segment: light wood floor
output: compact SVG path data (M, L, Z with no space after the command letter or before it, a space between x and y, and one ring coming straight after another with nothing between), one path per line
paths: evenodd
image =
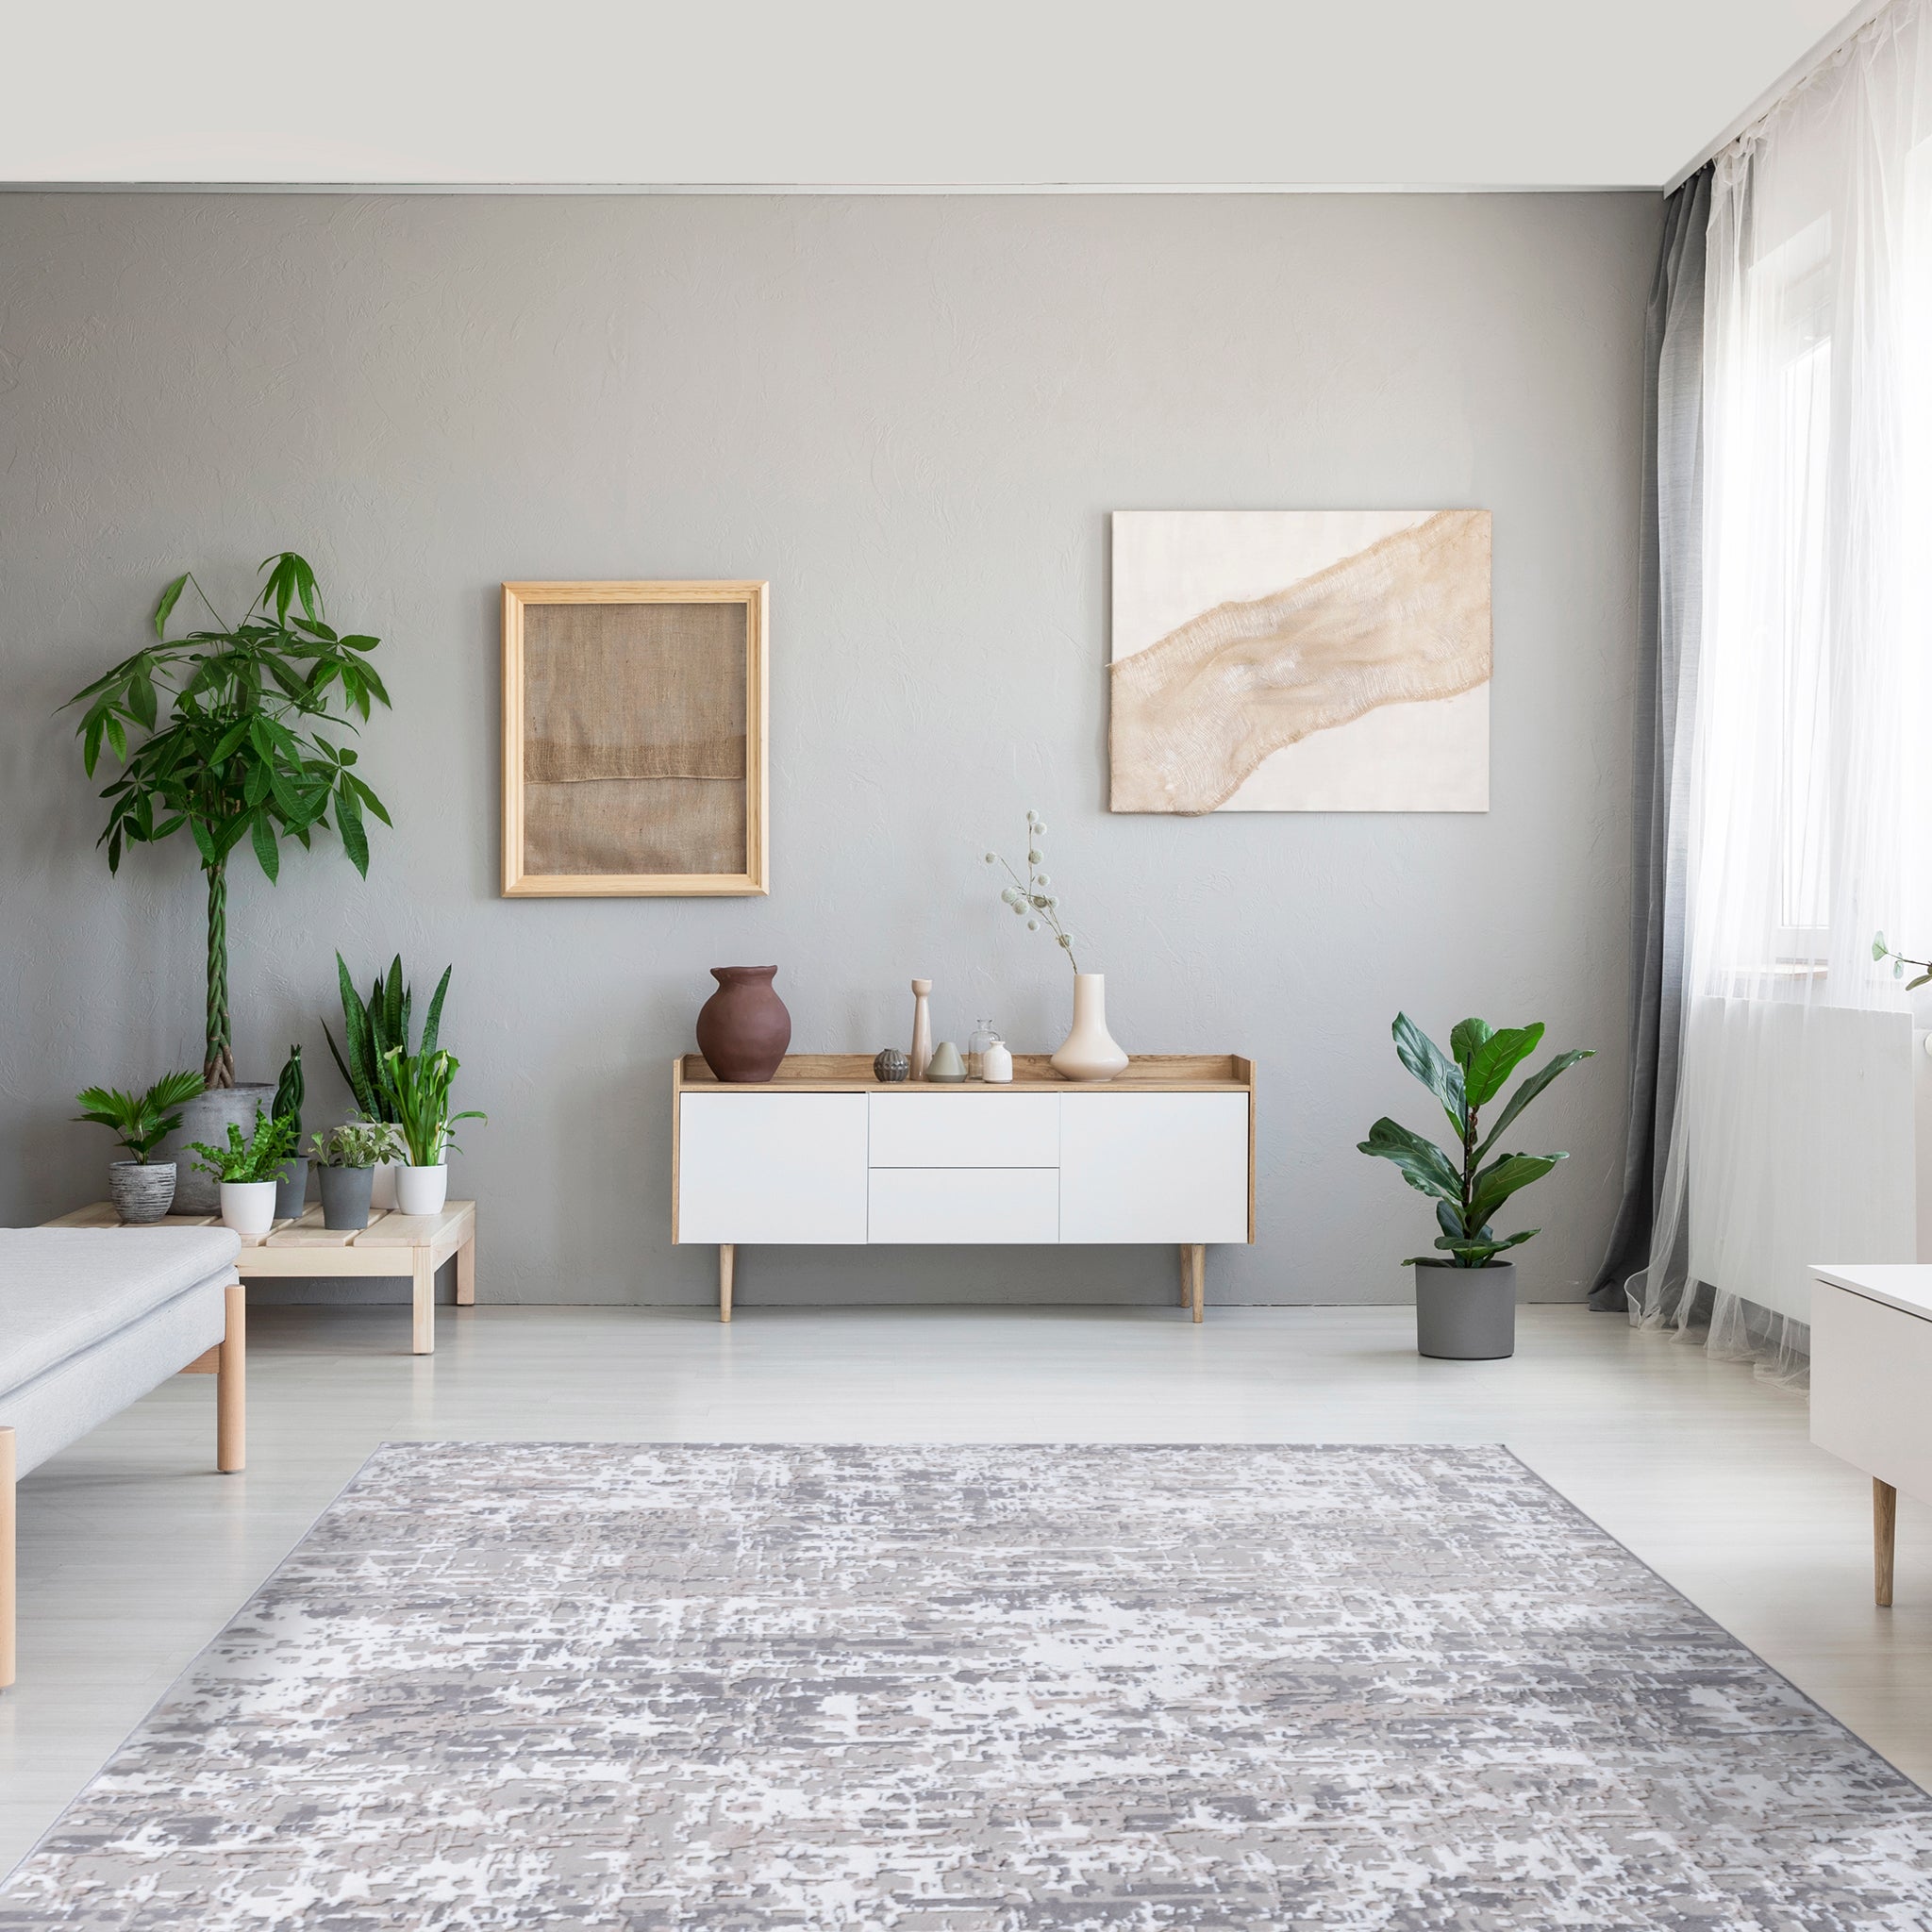
M1501 1441L1920 1783L1932 1783L1932 1511L1902 1504L1897 1608L1871 1606L1868 1482L1807 1445L1804 1401L1690 1349L1574 1307L1524 1309L1520 1356L1497 1365L1424 1362L1413 1356L1411 1312L1402 1308L1223 1310L1196 1328L1174 1312L1122 1309L746 1310L729 1329L696 1312L518 1307L438 1311L438 1353L412 1357L404 1308L261 1308L251 1315L249 1472L215 1476L211 1379L179 1377L27 1478L21 1493L21 1682L0 1697L0 1870L15 1859L287 1551L379 1441L413 1438L735 1441Z

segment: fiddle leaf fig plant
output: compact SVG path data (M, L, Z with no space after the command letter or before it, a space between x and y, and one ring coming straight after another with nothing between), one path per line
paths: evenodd
M1440 1233L1433 1244L1439 1256L1412 1257L1404 1263L1473 1269L1490 1266L1495 1257L1532 1239L1541 1229L1530 1228L1498 1239L1491 1217L1516 1191L1547 1174L1568 1153L1528 1154L1498 1150L1501 1138L1528 1106L1572 1065L1592 1056L1592 1049L1560 1052L1518 1086L1487 1133L1482 1129L1481 1109L1498 1098L1514 1071L1537 1050L1546 1031L1542 1023L1497 1029L1478 1018L1465 1019L1453 1029L1448 1056L1405 1014L1398 1014L1391 1029L1399 1060L1437 1099L1457 1138L1457 1158L1388 1117L1377 1120L1358 1151L1392 1161L1411 1188L1434 1200Z
M159 842L186 827L194 843L206 879L208 917L205 1083L211 1088L234 1085L227 979L226 874L229 858L244 841L271 883L277 879L284 836L309 849L314 832L333 825L352 864L366 876L369 857L364 812L390 824L383 803L356 772L357 754L315 728L327 719L353 732L389 694L367 658L379 640L331 628L312 569L301 556L287 551L264 561L262 586L239 625L218 613L192 573L183 573L163 589L152 619L156 641L131 655L68 701L84 708L78 727L84 768L92 778L105 750L121 770L101 794L110 810L101 840L114 873L127 844ZM190 586L215 623L169 641L168 622Z

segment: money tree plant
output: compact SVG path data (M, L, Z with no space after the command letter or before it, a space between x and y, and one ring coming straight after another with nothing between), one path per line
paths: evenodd
M327 719L349 730L390 698L367 658L379 640L362 634L341 635L328 624L313 571L302 557L287 551L264 561L260 591L238 625L224 620L191 572L178 576L162 591L152 620L156 641L125 658L68 702L84 708L77 730L86 772L92 778L106 750L119 765L119 774L101 793L110 811L100 840L116 873L126 844L159 842L186 828L197 850L207 888L206 1086L234 1085L227 973L227 866L244 841L272 883L278 877L281 839L290 836L308 850L314 832L333 825L351 862L366 876L369 858L364 813L390 824L388 811L354 770L358 755L316 728ZM170 641L166 627L186 589L192 588L215 623Z
M1479 1019L1465 1019L1453 1029L1448 1056L1404 1014L1398 1014L1391 1028L1399 1061L1437 1098L1458 1139L1457 1158L1386 1116L1376 1121L1358 1151L1393 1161L1410 1187L1434 1200L1440 1233L1433 1245L1441 1253L1403 1263L1478 1269L1541 1232L1536 1227L1497 1238L1491 1217L1513 1193L1548 1174L1568 1154L1526 1154L1500 1150L1501 1139L1527 1107L1568 1068L1593 1054L1591 1049L1561 1052L1519 1085L1486 1133L1479 1115L1544 1038L1544 1024L1497 1029Z

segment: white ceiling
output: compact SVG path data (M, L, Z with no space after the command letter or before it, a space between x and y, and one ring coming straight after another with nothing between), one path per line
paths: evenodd
M1709 145L1845 20L1848 0L336 0L303 8L248 0L72 0L8 10L8 106L0 120L0 181L477 185L911 187L1130 186L1524 188L1662 185Z

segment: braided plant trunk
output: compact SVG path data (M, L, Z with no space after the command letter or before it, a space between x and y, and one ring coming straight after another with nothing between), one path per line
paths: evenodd
M207 989L207 1049L203 1071L205 1084L208 1089L228 1089L235 1085L234 1063L231 1044L227 973L226 902L225 859L205 867L208 886Z

